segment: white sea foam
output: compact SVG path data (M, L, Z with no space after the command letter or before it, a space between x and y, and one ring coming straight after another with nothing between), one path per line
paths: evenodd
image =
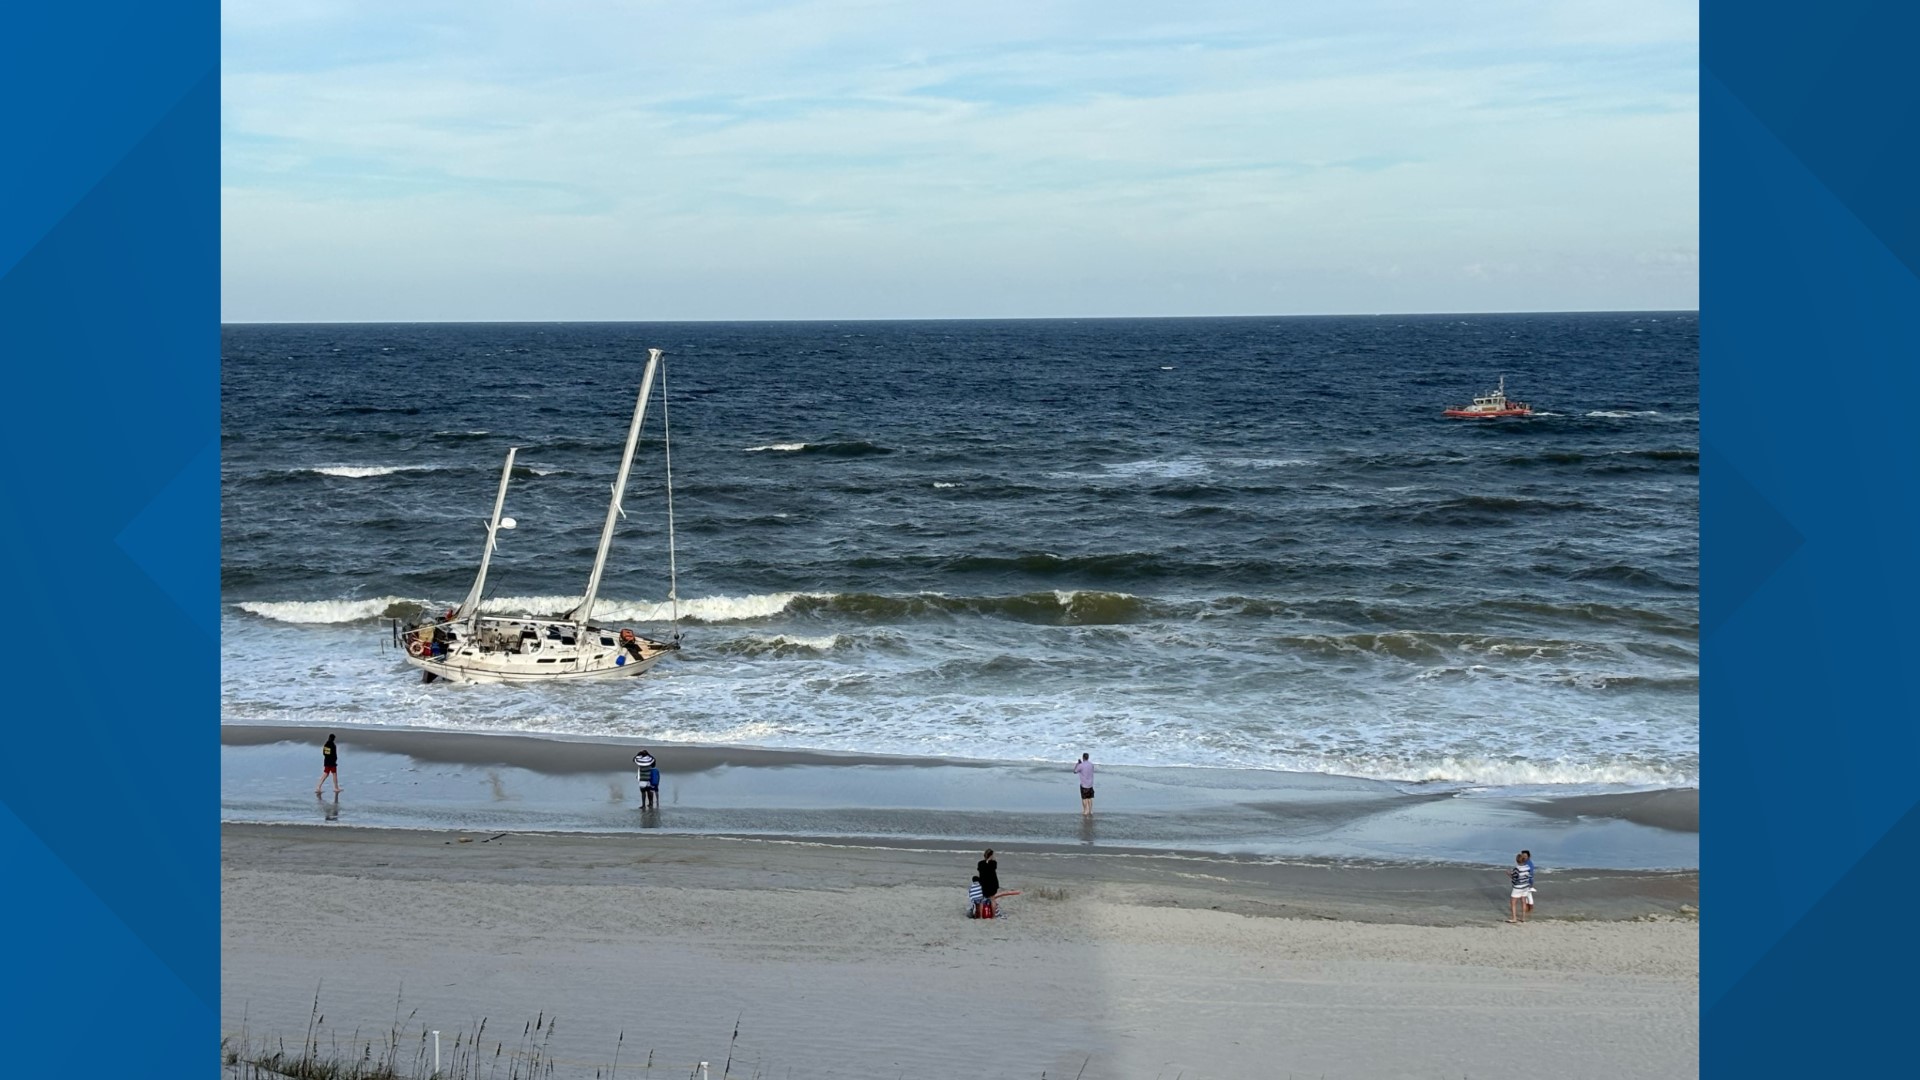
M335 465L331 466L318 466L296 471L305 471L330 476L346 478L364 478L382 476L400 472L425 471L436 471L441 467L428 465L380 466Z
M753 636L748 639L759 645L771 647L793 647L825 652L834 649L840 641L840 635L816 636L811 637L786 634L769 636Z
M956 488L963 485L951 482L942 482L936 481L931 485L937 489L943 489Z
M777 615L803 593L787 592L734 597L725 596L682 599L677 606L680 618L709 623L749 620ZM602 597L596 603L594 615L596 621L667 622L673 618L675 607L668 601L634 600ZM483 602L482 610L489 613L508 614L522 613L553 614L568 611L580 602L581 596L500 596Z
M1385 779L1427 782L1456 782L1488 787L1508 787L1542 785L1618 785L1653 788L1698 786L1698 777L1681 770L1651 765L1614 763L1608 764L1550 761L1512 761L1464 756L1446 756L1432 759L1417 759L1400 762L1368 759L1329 763L1335 772L1348 765L1356 775Z
M1205 462L1192 459L1147 459L1138 461L1105 465L1108 475L1119 477L1150 476L1171 479L1185 478L1205 475L1211 471Z
M782 452L794 452L806 449L808 443L787 443L771 444L746 448L744 452L763 452L767 451Z
M245 601L234 606L251 614L281 622L304 624L346 623L384 618L396 606L438 610L444 602L385 595L379 598L306 601ZM724 596L684 599L678 604L681 618L710 623L766 618L780 613L797 597L805 594L791 592L733 597ZM482 602L483 613L555 615L568 611L580 602L580 595L500 596ZM602 598L595 607L595 620L647 622L667 622L673 617L673 607L669 602Z
M1299 467L1311 464L1310 460L1297 458L1238 458L1226 460L1226 464L1236 467L1262 469Z
M1629 411L1623 410L1597 410L1588 412L1584 415L1589 418L1626 419L1640 417L1657 417L1663 414L1656 410Z
M693 598L680 601L679 611L682 618L709 623L740 621L772 617L786 609L802 593L784 592L733 597L727 596ZM664 602L603 601L596 613L604 618L651 622L663 622L672 618L672 605Z
M308 624L344 623L380 618L393 605L409 603L403 597L387 596L373 599L302 601L250 601L237 604L240 609L254 615L282 622Z

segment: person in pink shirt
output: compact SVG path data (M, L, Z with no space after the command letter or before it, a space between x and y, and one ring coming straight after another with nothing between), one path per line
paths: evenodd
M1082 816L1090 816L1094 793L1093 779L1095 766L1091 763L1089 754L1083 753L1081 759L1072 768L1078 777L1082 804Z

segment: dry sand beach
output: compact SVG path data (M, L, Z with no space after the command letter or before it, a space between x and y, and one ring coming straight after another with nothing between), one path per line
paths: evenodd
M535 1016L559 1017L547 1051L558 1076L608 1076L618 1047L621 1075L687 1076L702 1059L736 1077L1470 1077L1509 1073L1520 1059L1531 1076L1620 1078L1694 1075L1698 1041L1697 872L1558 869L1544 878L1536 923L1505 926L1505 886L1497 865L1359 863L1063 843L998 843L1003 887L1022 891L992 923L964 919L964 891L979 846L952 840L840 836L816 841L637 829L621 832L355 827L352 800L377 782L345 746L343 812L325 822L302 775L308 824L229 821L222 827L223 1020L226 1033L300 1045L317 995L326 1045L434 1028L448 1041L480 1025L512 1047ZM1688 826L1686 796L1654 792L1556 812L1594 828L1646 828L1616 820L1647 815ZM557 774L592 750L496 745L505 755ZM471 759L473 747L414 734L391 736L421 755ZM230 730L230 749L267 748L266 735ZM252 785L265 765L234 769ZM472 780L497 797L499 776ZM699 756L676 753L684 774Z

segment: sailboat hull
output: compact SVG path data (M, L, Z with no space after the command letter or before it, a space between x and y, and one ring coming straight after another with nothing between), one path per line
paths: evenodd
M637 661L629 660L625 665L589 668L578 670L515 670L506 665L485 665L438 658L426 659L407 657L405 662L448 682L480 684L545 683L614 679L640 675L657 663L660 654Z
M617 679L644 673L679 645L637 636L624 645L616 631L563 621L486 617L471 625L444 626L437 642L431 633L408 635L405 662L439 679L464 683L531 683Z

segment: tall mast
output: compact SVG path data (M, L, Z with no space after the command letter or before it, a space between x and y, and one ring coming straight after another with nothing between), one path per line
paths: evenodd
M456 611L451 621L464 619L475 614L481 601L491 556L495 548L496 533L503 527L502 511L517 448L509 448L496 496L496 500L487 529L486 542L477 576L467 596ZM510 518L504 522L504 527L513 528L514 524Z
M589 580L582 602L564 617L569 621L585 624L590 620L617 520L623 515L621 505L653 381L662 353L661 349L649 348L649 355L619 469Z

